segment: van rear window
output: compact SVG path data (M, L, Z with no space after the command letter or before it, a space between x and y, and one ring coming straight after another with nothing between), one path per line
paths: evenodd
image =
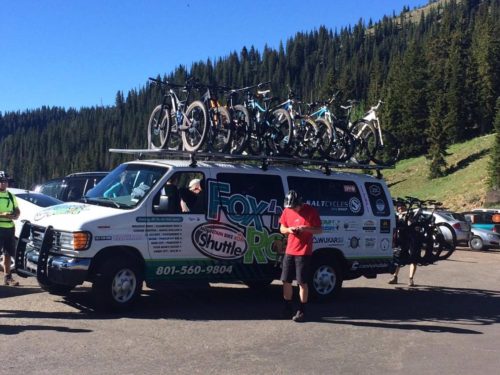
M359 216L363 215L364 209L359 190L355 182L346 180L321 179L315 178L289 177L287 178L289 188L297 191L303 198L304 202L318 209L320 215L327 216Z
M364 184L368 195L370 204L372 211L375 216L390 216L390 207L382 185L379 183L368 182Z

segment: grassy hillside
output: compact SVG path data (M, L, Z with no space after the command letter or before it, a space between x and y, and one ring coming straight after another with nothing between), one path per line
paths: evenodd
M449 154L446 158L449 172L445 177L432 180L428 179L428 161L423 157L404 160L397 163L395 169L383 171L383 175L388 184L390 190L393 197L403 197L407 195L413 196L423 199L435 199L443 202L445 206L456 211L462 211L483 206L486 193L487 167L490 158L489 153L494 140L494 135L488 135L460 144L455 144L447 150Z

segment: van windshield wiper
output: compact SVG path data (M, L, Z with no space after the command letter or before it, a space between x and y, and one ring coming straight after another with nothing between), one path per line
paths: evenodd
M94 203L94 204L118 208L127 207L127 205L123 205L117 202L110 198L102 197L98 197L100 198L81 198L86 200L83 201L86 203Z

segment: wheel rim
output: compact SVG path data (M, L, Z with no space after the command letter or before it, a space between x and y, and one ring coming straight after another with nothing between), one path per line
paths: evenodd
M321 295L326 295L332 292L335 287L336 283L336 276L335 272L331 266L323 265L318 268L314 274L313 279L313 285L317 293Z
M475 249L483 247L482 246L482 241L478 238L473 238L470 243L471 247Z
M112 283L112 295L114 300L120 303L125 303L129 301L133 296L135 292L137 284L137 279L135 274L132 270L128 269L121 269L115 276Z

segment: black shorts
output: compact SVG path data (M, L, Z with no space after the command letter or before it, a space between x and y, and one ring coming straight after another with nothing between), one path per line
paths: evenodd
M283 264L281 278L282 281L290 283L295 279L300 284L305 284L308 282L311 265L311 256L297 256L286 254L283 259Z
M7 254L11 256L11 257L15 257L15 250L16 252L15 243L15 228L0 228L0 254Z

